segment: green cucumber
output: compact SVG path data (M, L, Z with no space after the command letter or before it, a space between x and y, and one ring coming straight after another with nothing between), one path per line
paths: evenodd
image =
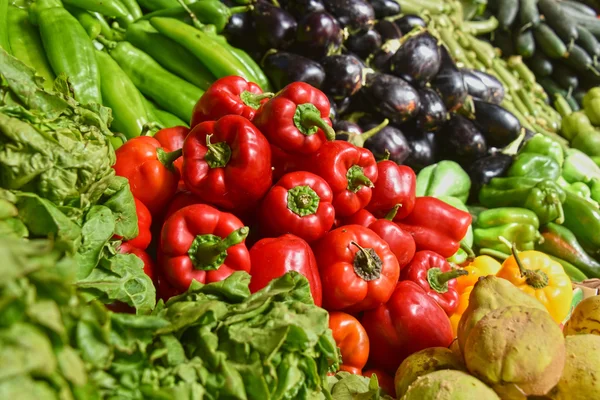
M534 30L534 35L537 43L546 56L552 59L556 59L566 57L568 53L566 45L548 24L544 23L540 23Z

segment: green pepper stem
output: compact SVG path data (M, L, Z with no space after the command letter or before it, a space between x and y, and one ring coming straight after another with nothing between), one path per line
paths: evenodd
M386 215L384 218L385 219L391 221L395 218L400 207L402 207L402 204L396 204Z
M157 148L157 159L168 169L172 170L173 168L173 162L182 156L182 149L177 150L170 152L166 152L161 148Z
M230 14L232 15L235 14L242 13L253 10L255 8L251 5L247 5L245 6L241 6L231 7L228 9Z
M468 271L461 269L455 269L450 271L444 272L439 268L435 267L427 270L427 281L431 289L439 293L445 293L449 290L448 286L448 282L453 279L460 277L458 276L468 275Z
M274 93L269 92L257 94L247 91L243 91L240 96L241 99L244 104L256 110L260 107L262 100L272 98L274 95Z
M515 243L511 243L513 244L510 246L513 257L514 257L521 274L521 277L526 278L526 283L536 289L540 289L546 287L548 284L548 277L543 270L533 270L525 268L522 261L519 256L517 248ZM503 237L499 237L499 240L506 241L507 246L510 242L507 239Z
M455 269L450 271L449 271L441 273L442 274L437 275L437 282L441 285L442 285L448 282L453 279L455 279L461 276L468 275L468 271L461 269Z
M332 127L321 117L321 113L316 106L310 103L306 103L304 104L298 105L294 116L294 122L297 128L304 134L308 136L314 134L317 130L312 128L320 128L324 133L327 140L330 141L335 140L336 133Z
M380 161L386 161L390 159L391 154L389 150L385 148L384 155L381 159Z
M205 161L206 161L210 168L220 168L225 167L228 163L231 157L231 149L229 145L225 142L211 143L212 134L206 136L206 145L208 149L204 157Z
M221 258L223 254L231 247L241 243L249 234L249 227L243 227L230 233L227 237L215 242L209 241L198 245L195 251L195 261L204 265L211 265Z
M511 256L507 254L493 249L487 248L483 248L479 250L479 254L482 255L487 255L492 257L503 261L510 257Z
M287 206L290 211L301 217L314 214L318 211L320 200L319 196L311 187L304 185L302 186L297 186L287 191Z
M372 182L364 173L363 168L357 165L353 165L348 171L346 175L348 183L347 189L355 193L363 186L372 187L374 186Z
M366 281L374 280L380 278L383 263L381 259L377 254L374 249L361 247L358 243L351 241L350 244L356 246L359 250L355 255L353 264L355 273L360 277Z
M466 244L462 242L460 244L460 249L462 249L467 254L467 258L470 260L474 259L476 256L471 247Z
M389 120L385 119L384 121L377 126L361 134L349 134L348 142L358 147L363 147L366 141L378 133L389 124Z

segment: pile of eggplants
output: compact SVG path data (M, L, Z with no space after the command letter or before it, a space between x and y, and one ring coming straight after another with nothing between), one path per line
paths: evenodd
M402 15L398 2L391 0L279 0L279 8L270 2L259 0L251 12L234 15L224 32L232 44L242 48L254 56L277 91L293 81L303 81L323 90L331 99L334 124L339 139L352 141L370 149L377 157L384 157L419 170L442 159L455 160L468 169L476 165L473 177L481 176L480 180L491 179L490 175L499 174L497 150L516 140L522 130L519 119L499 105L504 97L504 86L493 76L478 70L458 68L445 46L427 30L425 21L417 15ZM390 122L373 134L373 129L385 119Z

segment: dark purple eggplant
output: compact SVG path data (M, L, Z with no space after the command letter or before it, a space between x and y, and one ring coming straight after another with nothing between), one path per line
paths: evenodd
M463 166L467 166L476 160L483 157L487 154L487 146L485 138L481 131L469 120L461 115L454 114L439 134L440 138L441 147L446 158L456 161Z
M404 164L409 166L417 172L426 167L433 164L437 161L436 156L436 147L432 135L418 131L408 132L404 130L409 145L410 153L403 163Z
M362 59L366 59L371 54L375 52L382 44L382 40L380 35L375 29L369 29L369 30L355 33L349 36L344 45L351 52L355 54Z
M421 106L416 121L418 128L423 131L438 131L445 123L448 116L446 107L437 92L429 88L423 88L418 91Z
M357 58L351 55L333 55L322 58L321 65L325 71L326 77L322 87L323 92L335 99L342 99L353 95L362 88L363 70L362 65Z
M416 27L421 27L425 28L427 25L425 21L420 17L416 15L412 15L408 14L394 21L400 29L403 34L406 34Z
M371 0L370 3L374 10L376 19L382 19L389 16L393 16L397 15L401 13L401 8L399 2L392 0Z
M462 74L455 64L453 60L445 46L441 46L440 49L441 61L441 65L438 73L431 82L431 86L439 93L449 111L454 111L461 107L468 95Z
M340 137L342 135L348 136L347 133L362 134L363 132L362 128L356 123L351 121L347 120L340 119L334 123L333 127L336 133L340 133ZM342 140L348 140L347 139L340 139Z
M297 26L296 21L290 13L265 1L259 1L254 6L252 13L254 19L254 23L256 31L254 36L261 47L266 50L271 49L286 49L292 44L295 38Z
M386 157L386 151L389 152L389 159L401 165L410 155L410 147L408 141L403 133L398 127L391 125L387 125L379 130L377 133L367 139L364 143L364 147L368 149L372 152L376 159L380 160ZM376 128L379 124L371 122L362 126L366 133L370 130Z
M398 39L402 37L402 32L394 22L384 19L377 22L375 26L375 30L380 34L382 42L386 42L386 41L394 39Z
M378 73L374 73L367 76L365 92L366 98L372 103L374 108L382 115L387 118L396 123L402 123L415 117L418 113L420 109L420 101L418 93L409 83L402 79L391 75Z
M298 20L302 19L306 15L311 14L309 13L320 11L324 11L325 8L321 0L279 0L280 7L288 12Z
M340 99L336 99L334 102L336 106L336 109L339 115L345 114L348 110L352 101L352 97L346 97L348 98ZM355 97L357 96L352 96Z
M337 52L341 46L343 41L343 31L335 18L330 14L324 11L320 11L309 14L299 22L296 34L296 51L303 55L312 59L318 60L327 55Z
M386 41L372 56L368 61L370 67L380 72L389 73L392 58L400 46L400 40L398 39Z
M468 94L475 98L486 101L490 102L492 100L491 91L476 74L474 74L472 70L466 68L462 68L461 71L463 78L464 84L467 90Z
M390 69L393 74L406 80L411 83L425 84L435 77L439 70L441 63L440 50L436 38L428 32L423 32L407 39L393 56L391 60L391 65Z
M335 16L342 26L347 28L351 33L354 32L369 29L375 23L375 13L373 7L365 0L322 0L325 7L331 14Z
M330 119L335 125L335 123L339 118L339 110L338 112L337 104L335 103L334 99L329 96L327 96L329 101L330 107Z
M262 68L265 73L273 85L277 92L290 83L297 81L305 82L317 88L320 88L325 79L325 72L319 63L299 55L287 52L278 52L267 55L263 61Z
M521 125L518 119L511 113L499 105L476 99L473 99L475 119L475 123L486 138L487 143L491 146L499 148L504 147L509 144L517 138L521 132Z
M495 77L487 73L477 70L471 70L471 72L481 80L489 89L491 93L491 98L489 102L496 104L500 104L504 98L505 94L504 87L502 83Z
M472 182L471 189L471 197L474 203L478 202L478 194L482 186L489 183L492 178L503 176L512 164L513 160L511 156L500 153L496 153L479 159L472 163L467 170Z

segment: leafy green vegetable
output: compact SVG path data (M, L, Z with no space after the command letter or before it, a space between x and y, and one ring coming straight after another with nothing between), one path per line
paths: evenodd
M321 399L334 400L393 400L393 398L384 394L379 385L377 377L374 373L370 378L358 375L355 375L344 371L340 371L336 375L328 377L328 390L322 394Z
M115 217L115 228L114 233L126 240L135 238L138 234L138 225L136 208L134 198L130 188L128 180L124 177L114 176L109 182L108 188L106 189L100 202L111 210Z
M76 256L76 259L79 265L78 274L78 278L84 278L88 276L97 265L101 257L103 248L107 245L115 229L115 219L110 209L104 206L93 206L86 215L86 219L82 228L82 244Z

